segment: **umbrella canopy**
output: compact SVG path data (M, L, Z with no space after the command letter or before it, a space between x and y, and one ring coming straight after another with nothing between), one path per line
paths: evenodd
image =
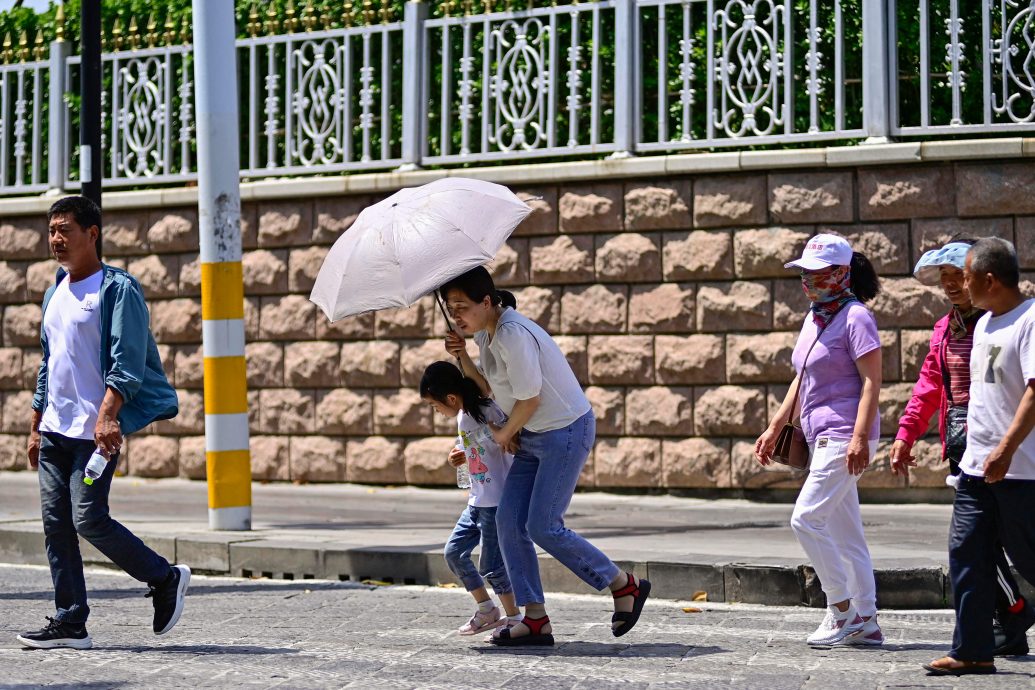
M410 306L454 277L490 261L531 209L506 187L480 180L452 177L437 180L421 187L404 189L362 211L354 223L334 244L323 263L309 299L320 307L331 321L374 310Z

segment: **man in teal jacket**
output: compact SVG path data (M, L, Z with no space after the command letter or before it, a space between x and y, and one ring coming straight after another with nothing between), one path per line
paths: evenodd
M180 617L191 571L184 565L173 566L109 515L108 496L124 437L157 420L173 418L178 412L177 394L166 379L149 323L149 315L139 283L126 272L101 263L101 215L98 206L85 197L71 195L54 203L48 213L49 245L60 266L55 283L44 296L41 341L43 356L38 376L27 451L30 467L38 468L46 547L55 589L56 614L43 629L17 636L22 645L37 648L89 648L93 643L85 627L89 609L78 536L83 537L128 574L149 585L154 607L153 631L160 635L170 631ZM109 461L91 485L84 482L85 468L96 451Z

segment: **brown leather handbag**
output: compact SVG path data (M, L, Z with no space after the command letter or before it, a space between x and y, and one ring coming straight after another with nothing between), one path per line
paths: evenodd
M776 442L771 460L797 470L807 470L809 463L809 448L803 431L800 424L800 415L797 421L793 419L785 424ZM822 326L819 330L803 361L802 370L799 376L791 409L792 413L796 409L802 380L804 376L807 360L826 326ZM831 317L827 324L829 325L845 305L842 305Z

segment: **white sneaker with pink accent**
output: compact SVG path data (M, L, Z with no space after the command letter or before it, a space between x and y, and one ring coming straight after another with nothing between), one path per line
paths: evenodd
M865 646L879 646L883 644L885 639L877 621L876 614L864 622L863 628L857 632L845 638L839 645Z
M814 633L807 638L807 644L811 646L832 646L840 643L848 637L862 630L866 623L855 609L854 605L849 604L849 608L844 612L839 611L836 606L828 606L826 616Z
M490 630L492 630L507 623L507 617L502 617L499 608L494 606L490 611L486 612L478 611L463 625L458 630L459 635L473 635Z

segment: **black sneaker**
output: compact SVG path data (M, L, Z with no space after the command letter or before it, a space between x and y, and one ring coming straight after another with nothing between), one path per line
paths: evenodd
M185 595L190 581L191 573L189 567L182 565L172 566L172 572L165 582L156 586L152 585L146 597L152 598L154 609L153 631L157 635L162 635L170 631L177 623L182 613Z
M84 625L76 625L60 621L48 616L49 623L43 629L18 635L17 640L26 647L41 649L62 648L87 649L92 648L92 641Z

